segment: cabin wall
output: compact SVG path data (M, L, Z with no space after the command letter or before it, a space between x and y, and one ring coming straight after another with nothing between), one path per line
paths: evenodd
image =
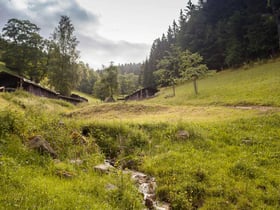
M71 97L67 97L65 96L59 95L55 92L42 87L41 86L30 81L26 80L22 77L18 76L5 72L0 72L0 86L2 91L7 91L10 89L16 90L14 89L22 88L26 91L38 96L56 99L62 99L76 105L77 104L83 102L87 102L89 101L85 98L75 95L74 94L75 98Z
M57 98L57 94L54 92L49 91L40 87L36 86L32 84L26 83L25 82L23 86L25 90L33 94L38 96L51 98L55 99Z

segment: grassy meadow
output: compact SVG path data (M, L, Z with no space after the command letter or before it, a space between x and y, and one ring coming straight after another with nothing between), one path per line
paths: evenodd
M172 94L172 88L165 88L158 94L159 96L149 102L170 105L257 105L280 106L280 100L279 96L280 88L279 83L280 73L279 68L280 64L280 60L268 61L264 64L255 63L238 69L228 70L216 73L216 74L213 73L208 77L198 81L198 89L199 93L197 96L194 94L192 81L191 83L180 85L176 89L176 97L164 98L167 96Z
M0 93L0 209L143 209L142 198L132 180L119 170L109 174L100 174L93 170L93 167L108 158L115 160L117 166L141 171L155 177L157 182L157 199L170 203L172 209L280 209L280 203L280 73L279 69L280 61L276 60L239 69L219 72L198 81L199 95L194 96L192 83L181 84L176 89L176 97L164 98L173 91L168 88L162 89L155 98L137 102L122 102L105 104L91 98L89 103L75 106L63 101L36 97L21 91L13 93ZM58 161L46 155L41 155L25 147L29 138L36 135L41 135L47 140L58 154ZM75 144L74 133L87 139L87 144ZM187 137L180 136L180 131L187 131ZM82 164L74 164L72 160L82 160ZM70 173L71 177L63 176ZM116 186L111 190L110 185Z

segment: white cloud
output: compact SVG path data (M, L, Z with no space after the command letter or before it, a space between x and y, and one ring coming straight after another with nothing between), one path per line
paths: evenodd
M60 0L0 0L0 25L1 29L10 18L27 19L36 24L41 28L41 33L44 37L48 38L58 24L61 15L66 15L70 17L76 29L75 33L80 42L79 47L81 54L81 59L94 67L98 67L111 61L120 62L140 62L144 60L149 52L149 45L151 45L153 40L162 35L167 29L172 20L177 18L179 14L179 10L186 5L186 0L144 0L140 1L122 0Z
M143 43L132 43L125 41L113 41L96 35L92 37L81 35L79 35L80 39L80 43L81 53L82 57L85 58L88 63L97 68L101 68L101 64L107 65L111 60L118 64L119 63L138 62L142 62L149 51L150 45Z

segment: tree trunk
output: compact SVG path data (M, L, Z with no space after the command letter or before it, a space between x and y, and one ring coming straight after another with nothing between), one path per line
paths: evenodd
M194 90L196 96L198 93L197 84L197 80L195 77L193 80Z

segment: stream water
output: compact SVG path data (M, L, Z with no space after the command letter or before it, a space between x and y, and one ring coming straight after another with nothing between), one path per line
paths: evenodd
M143 202L145 205L147 209L162 210L170 210L170 204L162 202L159 202L156 198L156 186L157 188L156 180L155 178L138 171L136 171L132 170L127 169L123 170L124 175L125 174L130 174L131 178L136 184L138 188L138 190L143 196ZM114 167L111 163L110 161L106 160L105 163L108 167Z
M143 195L144 201L145 206L149 209L164 210L168 210L170 209L170 205L169 204L160 202L156 200L156 179L141 172L131 170L127 170L124 172L131 174L131 176L132 180L136 183L138 187L138 191Z

